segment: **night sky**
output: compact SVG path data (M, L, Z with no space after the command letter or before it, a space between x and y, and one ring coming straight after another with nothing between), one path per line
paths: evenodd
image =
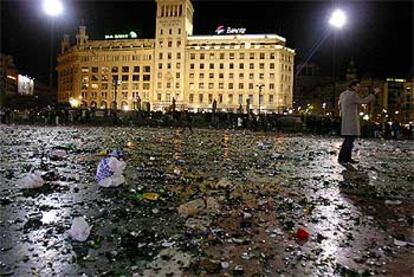
M347 14L348 20L347 25L337 33L337 60L339 76L343 75L349 61L353 56L359 77L375 77L379 78L392 77L406 78L413 75L413 1L348 1L342 0L335 3L337 7L341 7ZM288 47L297 49L296 64L300 63L314 44L321 40L322 35L328 27L327 21L333 6L332 1L268 1L264 2L254 1L206 1L193 1L194 9L194 35L212 35L218 25L247 28L247 33L255 34L266 33L276 33L286 38ZM87 27L87 31L91 39L103 39L105 34L126 33L132 30L138 33L140 38L154 38L156 1L75 1L65 0L65 13L56 19L55 30L55 52L60 51L60 41L64 33L69 33L73 42L75 32L82 17ZM34 77L47 83L49 59L50 31L49 18L41 11L41 0L21 1L1 1L1 52L14 56L16 66L23 73ZM309 62L319 64L323 72L330 75L331 69L333 34L330 34Z

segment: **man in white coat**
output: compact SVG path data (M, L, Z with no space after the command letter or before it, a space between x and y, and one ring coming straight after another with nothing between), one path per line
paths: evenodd
M361 98L358 93L361 89L361 85L358 80L354 80L349 83L347 90L341 93L338 104L341 117L342 120L341 125L341 135L345 137L338 157L338 162L342 164L347 163L358 163L358 161L352 159L352 154L353 144L355 140L360 134L360 129L359 106L362 104L367 104L372 102L375 100L375 96L379 93L379 89L377 88L374 89L374 93L365 98Z

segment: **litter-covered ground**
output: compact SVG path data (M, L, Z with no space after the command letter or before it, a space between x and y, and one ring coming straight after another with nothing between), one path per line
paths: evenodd
M331 137L255 133L244 131L195 130L193 135L183 134L174 129L87 128L0 126L0 276L303 276L412 276L414 256L414 206L414 146L412 141L357 140L355 158L361 162L353 167L342 167L336 160L342 139ZM116 180L102 184L96 173L99 164L114 148L124 155L116 155L121 168Z

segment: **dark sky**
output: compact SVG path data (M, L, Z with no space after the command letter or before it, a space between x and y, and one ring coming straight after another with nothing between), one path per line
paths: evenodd
M335 4L346 12L348 17L347 25L337 33L337 55L338 73L342 74L352 56L356 65L359 77L370 76L382 78L389 77L400 77L405 78L412 74L413 56L413 2L409 1L335 0ZM286 38L288 47L297 49L296 63L301 62L314 44L320 41L325 31L329 27L327 23L329 14L333 6L332 1L268 1L264 2L254 1L202 1L192 1L195 9L194 20L194 35L211 35L218 25L247 28L247 33L276 33ZM55 51L59 51L63 33L69 33L72 39L82 17L85 21L90 39L102 39L105 34L124 33L135 30L141 38L154 38L156 1L78 1L64 0L65 13L56 19L55 30ZM47 81L50 40L49 18L44 15L41 9L41 0L11 0L1 1L1 52L14 56L16 65L20 71L41 80ZM331 70L333 34L330 34L309 61L319 64L322 70L329 74Z

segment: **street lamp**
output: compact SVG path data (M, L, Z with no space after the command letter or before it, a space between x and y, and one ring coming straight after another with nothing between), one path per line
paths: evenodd
M336 99L336 46L336 32L334 32L333 53L332 69L333 93L332 104L333 116L335 115ZM341 10L340 9L336 9L331 15L330 19L329 20L329 24L335 29L342 29L346 22L346 17L345 13Z
M51 93L53 89L53 47L54 49L53 42L54 18L62 14L63 12L63 5L61 1L59 0L43 0L42 5L43 10L45 14L47 14L50 18L50 47L49 80L49 86Z
M115 89L114 90L114 96L115 96L114 98L115 110L117 110L117 89L120 84L121 84L121 80L119 80L117 75L113 76L113 84Z
M261 103L261 93L262 89L264 86L264 84L259 84L255 86L258 87L259 91L259 95L258 108L259 108L258 110L258 114L260 117Z

